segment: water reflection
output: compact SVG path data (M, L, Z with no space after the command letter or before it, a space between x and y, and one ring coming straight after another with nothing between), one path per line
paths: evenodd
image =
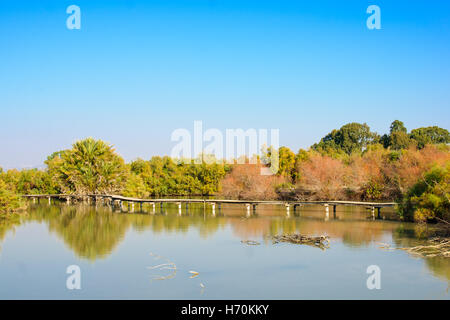
M363 248L388 239L397 247L406 247L420 244L426 231L413 224L384 220L371 221L363 210L348 209L338 212L337 216L326 221L321 208L312 208L291 214L288 218L283 210L271 209L258 209L258 215L246 218L243 210L225 209L214 216L208 211L204 211L203 206L193 207L179 216L177 208L168 207L158 214L138 213L123 213L113 212L106 207L78 206L62 205L40 205L32 206L27 213L16 219L0 222L0 244L8 232L12 232L22 223L34 221L46 224L50 232L56 234L78 257L92 261L108 257L123 240L130 229L140 232L150 231L155 234L164 233L186 233L190 230L196 230L201 238L206 239L210 238L221 228L230 227L233 234L242 240L264 240L268 243L268 236L286 233L300 233L310 235L320 235L325 234L351 248ZM426 265L433 274L442 279L450 280L450 260L445 258L426 258Z

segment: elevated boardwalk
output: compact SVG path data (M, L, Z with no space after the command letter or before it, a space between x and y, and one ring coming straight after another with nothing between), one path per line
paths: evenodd
M333 207L333 212L335 215L337 206L363 206L371 210L373 218L375 215L375 209L377 209L378 216L380 219L381 208L389 207L393 207L397 204L394 202L369 202L347 201L337 201L333 200L323 201L273 201L251 200L208 199L187 199L179 198L169 199L165 198L161 199L144 199L128 197L117 195L93 194L84 195L62 194L34 194L29 195L22 195L22 197L31 199L35 202L41 199L47 199L50 204L52 199L64 200L68 203L80 200L90 202L101 203L110 206L114 209L117 208L122 211L124 202L128 203L128 211L133 213L135 204L139 205L142 212L143 210L143 204L150 204L153 208L152 212L155 213L156 209L157 202L162 210L164 203L172 203L178 205L179 213L181 213L182 204L185 204L187 212L189 204L200 203L204 205L211 205L213 213L215 213L216 204L220 210L222 204L243 205L245 206L249 215L251 208L255 213L257 205L281 205L286 207L286 211L289 216L291 206L296 212L297 207L307 205L320 205L324 206L326 214L328 214L330 205Z

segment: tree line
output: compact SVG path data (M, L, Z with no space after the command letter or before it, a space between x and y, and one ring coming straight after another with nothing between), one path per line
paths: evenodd
M106 142L89 138L75 142L71 149L55 152L47 158L45 170L32 169L0 171L0 212L11 212L21 206L17 194L55 194L59 193L88 194L120 194L125 196L145 198L179 195L215 196L240 199L355 200L369 200L373 201L392 200L399 202L399 212L402 217L409 220L444 219L449 220L449 186L450 154L449 149L450 135L447 130L436 126L413 129L409 134L401 120L392 122L388 134L381 135L371 131L367 124L350 123L332 131L307 150L301 149L296 153L284 146L279 148L279 172L271 176L260 175L260 169L268 163L260 160L257 164L230 164L225 162L196 164L177 161L168 157L155 156L148 160L138 159L128 163ZM270 154L272 148L267 148L263 153Z

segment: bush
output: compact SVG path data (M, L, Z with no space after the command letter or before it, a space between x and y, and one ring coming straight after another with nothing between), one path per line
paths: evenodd
M237 164L239 165L234 165L231 171L222 181L222 190L220 195L227 198L238 199L247 199L260 200L277 199L278 195L276 191L276 186L288 181L284 177L276 175L262 175L261 172L262 165L246 164Z
M450 203L449 199L450 193L450 160L445 166L435 166L423 175L423 176L408 192L400 208L400 213L405 220L425 221L429 220L440 219L450 221Z
M13 192L11 190L7 189L6 185L1 179L0 181L0 219L3 218L7 217L13 212L21 208L22 204L19 196L18 196Z

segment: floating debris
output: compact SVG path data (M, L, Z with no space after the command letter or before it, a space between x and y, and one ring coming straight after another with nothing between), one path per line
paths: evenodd
M147 267L147 269L151 269L150 270L159 268L161 269L166 268L168 268L164 266L173 265L175 264L171 263L164 263L166 264L162 264L150 267Z
M397 248L397 249L406 251L411 254L424 257L450 257L450 238L441 238L437 237L428 240L429 245L424 245L406 248Z
M380 249L389 250L395 250L395 248L392 248L390 244L384 243L378 243Z
M191 279L197 277L199 274L199 272L194 271L190 271L188 272L192 274L192 276L190 277Z
M286 242L296 244L304 244L314 246L319 248L323 250L329 248L329 237L324 235L320 236L309 236L298 234L293 234L289 235L280 235L272 236L273 244L275 244L281 242Z
M260 245L260 242L252 240L241 240L241 243L244 243L248 245Z
M200 287L203 288L204 288L206 287L202 284L204 283L200 283Z
M173 272L165 276L157 276L151 279L154 280L165 280L170 279L175 277L177 270L175 263L167 259L164 259L168 262L166 263L165 263L149 267L147 267L147 269L152 270L158 269L159 270L164 270L168 269L169 270L173 270ZM155 260L162 258L161 256L150 253L151 256L153 256Z

